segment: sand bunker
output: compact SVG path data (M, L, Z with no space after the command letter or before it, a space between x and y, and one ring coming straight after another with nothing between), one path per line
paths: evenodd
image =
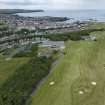
M79 95L80 93L81 95L85 93L83 91L79 91Z
M48 84L50 85L54 85L56 83L53 81Z
M94 81L92 81L91 84L95 86L97 83Z

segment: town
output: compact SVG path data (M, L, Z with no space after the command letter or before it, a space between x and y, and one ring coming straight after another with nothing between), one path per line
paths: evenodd
M17 46L26 45L30 43L40 43L44 41L49 40L48 38L39 38L40 36L47 35L51 34L51 35L63 33L71 32L75 30L75 31L82 30L88 25L88 22L79 22L79 21L72 23L66 23L65 21L69 19L65 17L47 17L49 16L43 17L24 17L16 15L3 14L1 15L0 16L0 23L1 21L0 28L0 51L2 51L8 48L16 47Z

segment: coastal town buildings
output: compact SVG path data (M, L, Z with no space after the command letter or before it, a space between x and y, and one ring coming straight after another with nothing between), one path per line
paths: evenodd
M53 35L54 34L61 33L65 33L74 31L78 31L78 30L82 29L88 25L88 23L86 22L82 22L78 21L73 23L70 23L64 22L69 19L68 18L62 17L30 17L26 17L15 15L9 15L7 14L3 15L4 14L0 15L0 22L3 22L7 27L3 29L5 30L0 30L0 51L1 51L7 48L13 48L11 47L26 45L31 43L33 44L38 43L42 43L42 46L52 47L56 49L59 48L64 48L64 43L62 42L56 42L48 41L48 39L36 37L37 36L49 34Z

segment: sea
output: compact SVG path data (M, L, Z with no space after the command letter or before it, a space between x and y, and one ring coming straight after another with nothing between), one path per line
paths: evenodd
M43 12L39 12L25 13L18 13L18 15L28 17L26 16L33 17L40 17L45 16L60 17L66 17L70 18L70 20L66 22L79 21L84 21L93 20L101 22L105 22L105 10L46 10Z

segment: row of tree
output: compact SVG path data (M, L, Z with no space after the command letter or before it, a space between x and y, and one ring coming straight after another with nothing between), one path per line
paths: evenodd
M89 36L91 32L98 31L105 31L105 29L86 29L88 30L83 30L72 32L60 34L48 35L44 35L41 37L47 38L53 41L63 41L72 40L76 41L77 40L81 40L81 37L84 36Z
M8 31L3 31L5 32L1 31L3 33L0 33L0 37L6 36L10 36L9 37L9 38L0 42L1 43L9 42L13 41L17 41L21 39L28 39L40 37L38 38L44 38L49 39L55 41L59 41L74 40L81 40L81 36L87 36L91 33L89 32L100 31L105 31L105 29L90 29L77 31L64 33L60 34L44 34L43 32L43 35L35 35L35 30L28 31L30 30L26 29L22 29L16 32ZM15 36L14 38L10 37L12 34L13 36L13 32Z

